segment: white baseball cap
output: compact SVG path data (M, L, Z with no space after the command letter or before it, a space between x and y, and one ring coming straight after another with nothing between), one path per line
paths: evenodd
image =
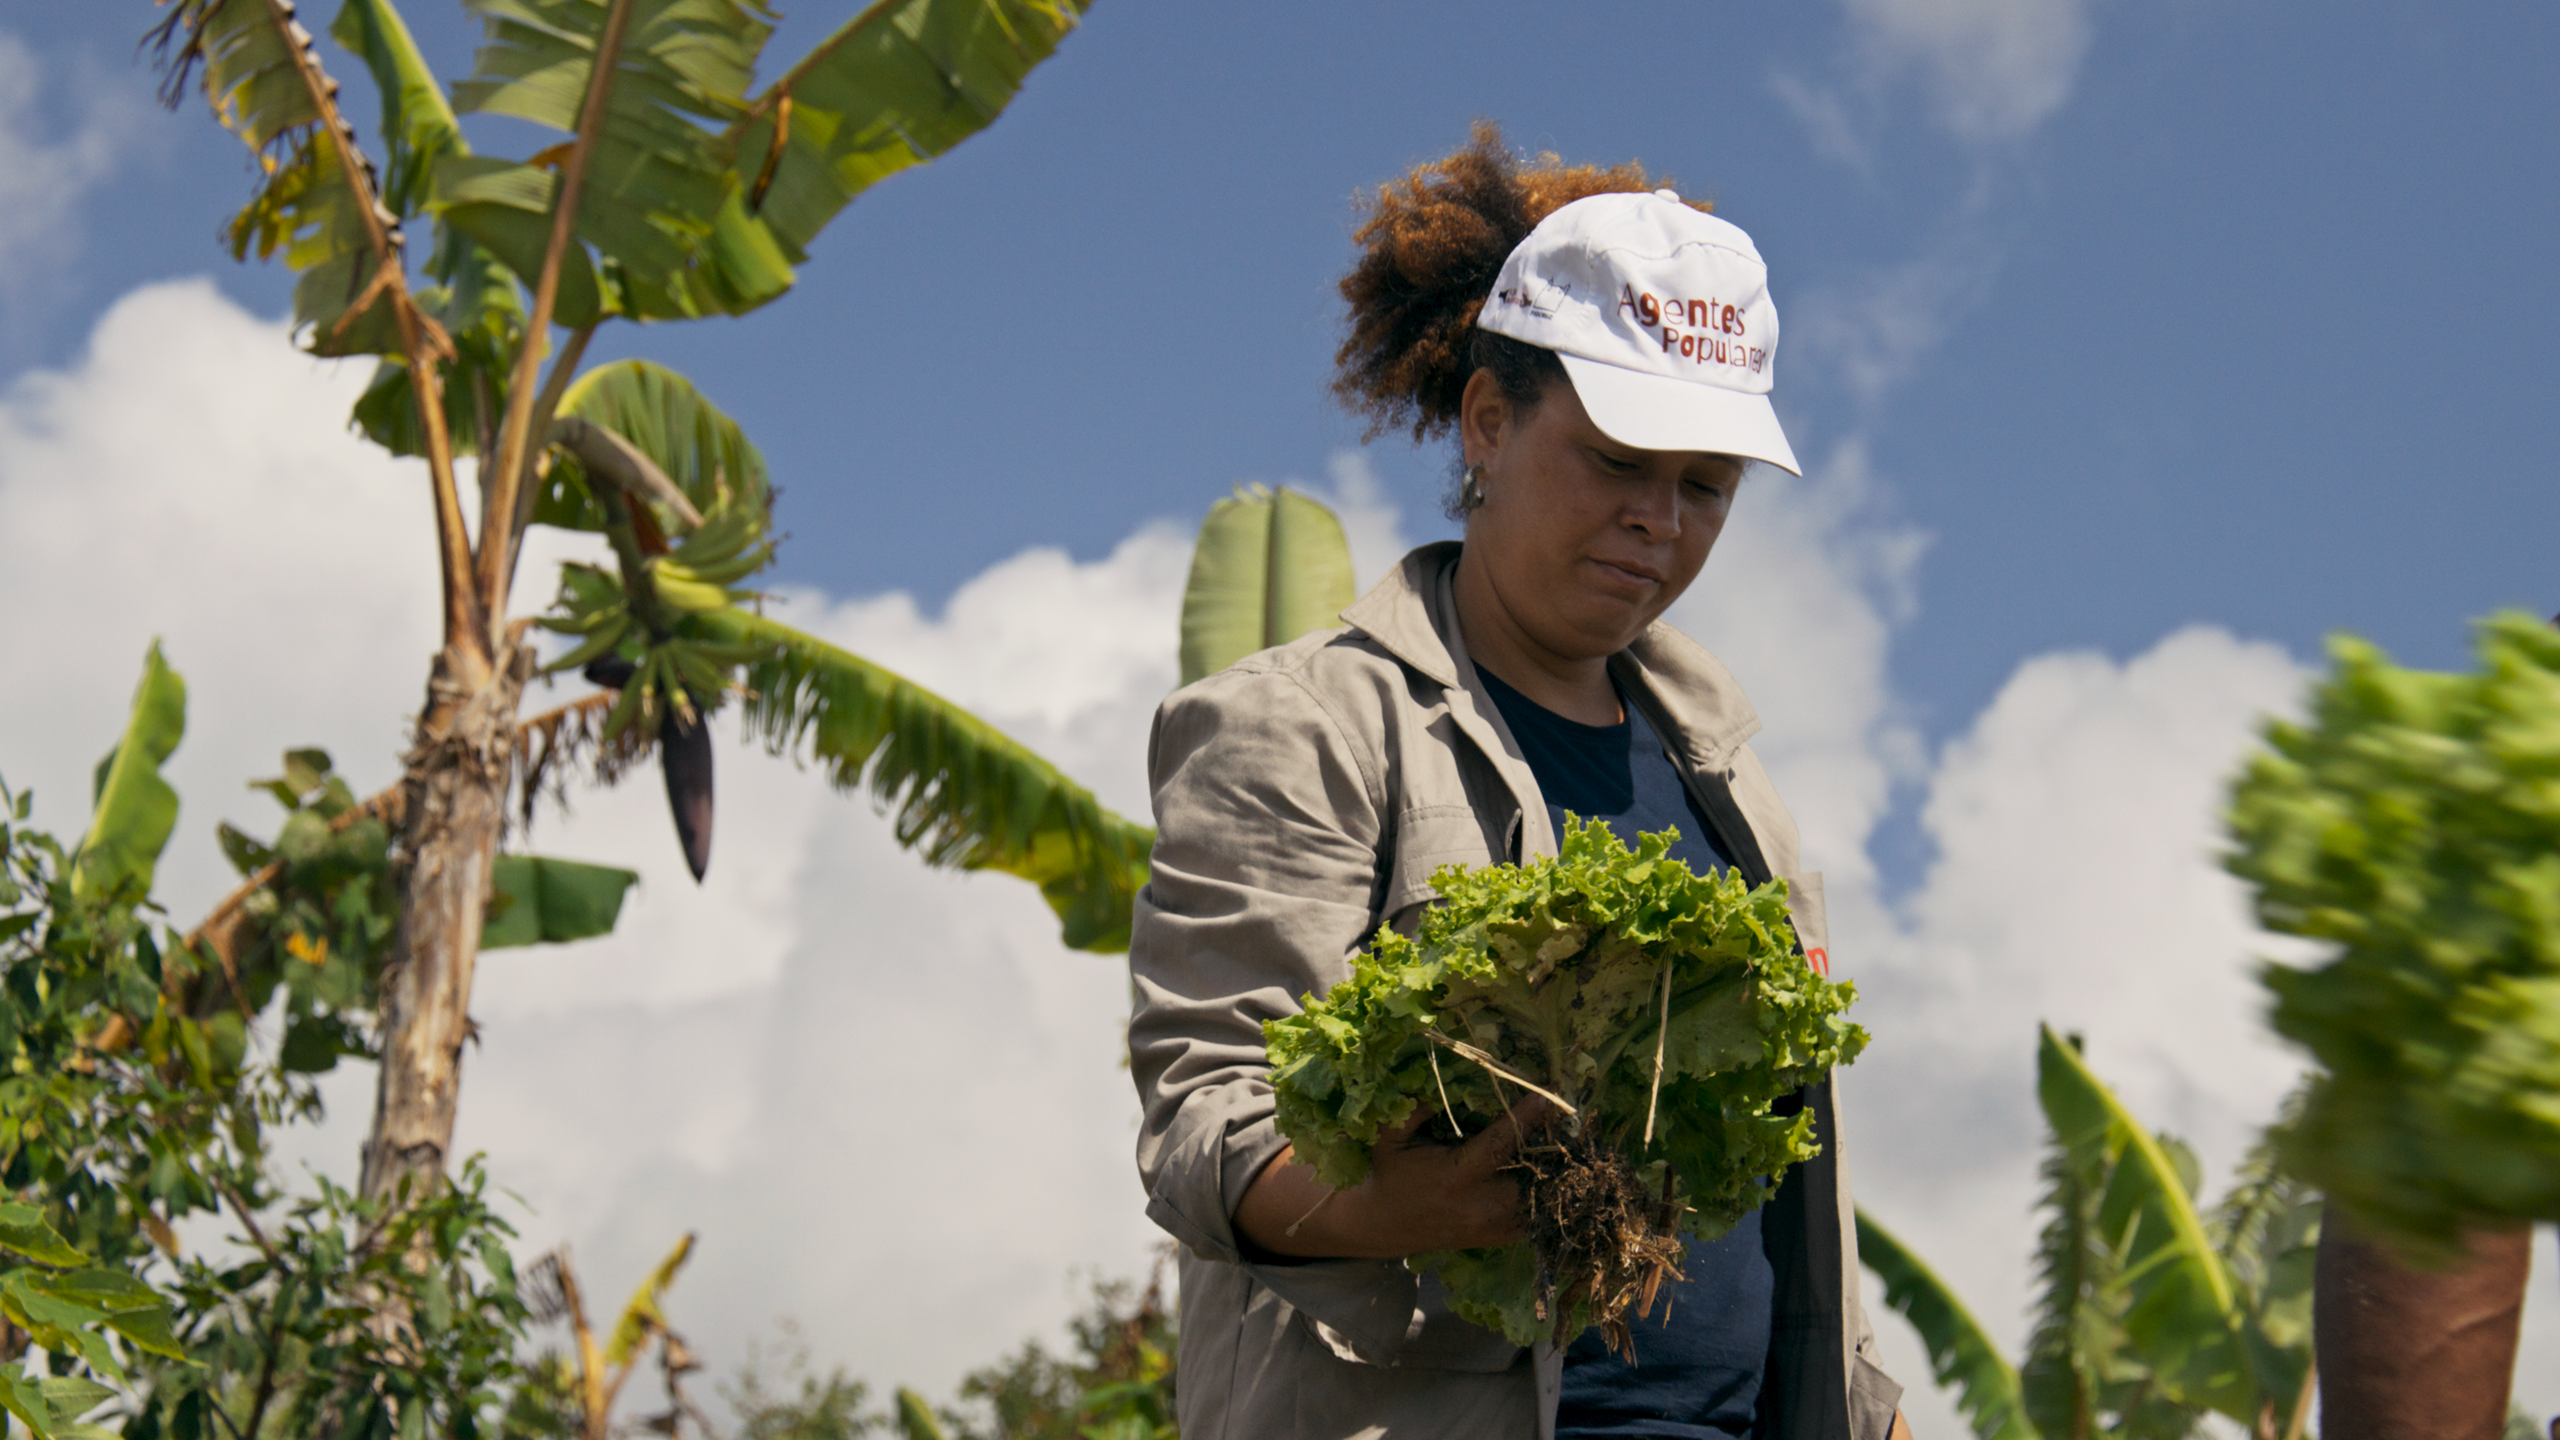
M1638 449L1723 453L1759 460L1802 474L1769 400L1779 327L1764 263L1746 233L1727 221L1694 209L1667 190L1589 196L1561 207L1542 220L1508 257L1476 323L1487 330L1555 351L1589 417L1608 436Z

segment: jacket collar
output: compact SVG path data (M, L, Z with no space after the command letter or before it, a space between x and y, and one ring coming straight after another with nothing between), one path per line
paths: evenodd
M1432 612L1444 571L1453 569L1463 545L1456 540L1427 543L1409 552L1396 569L1338 616L1343 622L1363 632L1402 663L1446 688L1459 688L1461 683L1450 640L1444 638ZM1451 634L1457 629L1454 612L1445 618Z
M1655 698L1671 723L1673 737L1694 764L1710 772L1726 770L1736 752L1761 729L1760 719L1730 671L1708 650L1670 624L1658 621L1610 663L1614 673L1642 684Z
M1667 623L1658 621L1610 663L1619 680L1639 684L1655 698L1671 725L1671 736L1692 764L1711 771L1725 769L1737 750L1760 729L1760 720L1731 673L1710 652ZM1471 665L1467 666L1451 593L1452 578L1462 543L1442 540L1418 547L1388 576L1339 616L1412 670L1450 690L1475 695ZM1499 749L1514 749L1494 707L1486 700L1477 706L1506 744Z

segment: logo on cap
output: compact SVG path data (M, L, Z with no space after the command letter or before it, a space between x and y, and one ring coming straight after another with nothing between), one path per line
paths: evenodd
M1621 286L1620 309L1642 330L1659 333L1664 352L1674 352L1697 363L1742 366L1756 375L1764 371L1769 357L1765 347L1745 343L1749 333L1748 317L1741 308L1712 297L1705 299L1659 299L1649 291L1639 293L1630 282Z

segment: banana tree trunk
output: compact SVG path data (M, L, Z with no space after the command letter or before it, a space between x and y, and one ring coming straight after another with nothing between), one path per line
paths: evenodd
M370 1199L395 1196L406 1182L413 1197L423 1195L444 1178L458 1106L460 1053L472 1030L468 1009L495 854L504 829L516 709L526 676L516 654L503 658L475 687L454 681L454 673L485 668L456 661L450 651L439 657L418 739L407 758L400 930L380 984L381 1050L376 1107L363 1158L361 1192Z
M2443 1270L2416 1270L2401 1263L2386 1245L2355 1232L2333 1205L2324 1216L2316 1261L2315 1330L2322 1408L2321 1431L2326 1440L2497 1440L2505 1431L2530 1254L2530 1228L2469 1234L2464 1258Z

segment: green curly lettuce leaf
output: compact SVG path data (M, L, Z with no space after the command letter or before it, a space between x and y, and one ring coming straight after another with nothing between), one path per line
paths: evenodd
M1788 1166L1818 1154L1810 1113L1778 1114L1776 1102L1857 1057L1867 1033L1842 1017L1856 990L1818 975L1799 952L1781 880L1753 888L1728 871L1701 876L1668 855L1677 831L1643 835L1631 851L1605 824L1570 818L1557 856L1528 864L1443 868L1432 880L1446 902L1427 910L1413 938L1383 928L1330 994L1264 1026L1280 1131L1326 1183L1345 1188L1366 1177L1375 1140L1423 1110L1446 1111L1469 1136L1501 1118L1520 1090L1426 1033L1467 1044L1572 1103L1599 1137L1657 1187L1668 1164L1687 1231L1705 1239L1724 1234L1764 1200ZM1413 1257L1415 1269L1438 1271L1461 1315L1527 1343L1555 1328L1536 1317L1536 1262L1527 1244ZM1664 1055L1651 1146L1644 1141L1659 1042Z
M2311 1051L2321 1066L2283 1159L2367 1224L2420 1254L2446 1254L2467 1227L2560 1218L2560 630L2512 613L2479 626L2477 671L2448 675L2398 669L2374 646L2349 637L2332 641L2333 673L2315 690L2307 723L2274 722L2232 791L2228 869L2255 887L2257 917L2270 930L2323 942L2331 952L2319 965L2265 965L2274 1028Z

